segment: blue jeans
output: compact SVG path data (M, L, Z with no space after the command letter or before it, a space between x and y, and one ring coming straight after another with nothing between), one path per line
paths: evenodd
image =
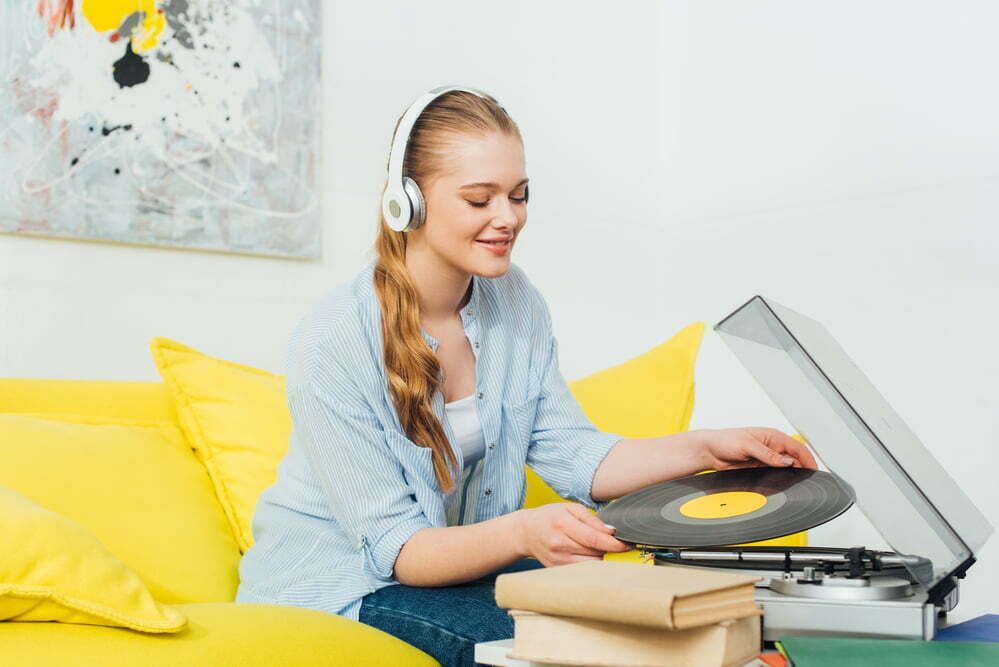
M430 654L445 667L474 666L474 643L513 637L513 622L506 610L496 605L494 595L494 581L499 574L543 567L536 559L523 559L474 581L448 587L414 587L398 584L385 587L365 596L362 601L359 620L394 636Z

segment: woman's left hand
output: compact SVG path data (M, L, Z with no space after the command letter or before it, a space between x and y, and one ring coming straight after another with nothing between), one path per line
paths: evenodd
M791 467L817 469L816 461L806 446L779 430L765 427L744 427L725 429L704 429L703 450L702 454L704 469L720 470L761 467Z

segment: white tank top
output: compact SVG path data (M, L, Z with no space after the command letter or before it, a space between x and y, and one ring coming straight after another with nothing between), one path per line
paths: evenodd
M474 400L475 393L464 398L445 404L446 415L451 425L457 445L462 450L464 467L468 468L484 456L485 444Z
M475 522L475 518L482 478L482 470L484 461L485 443L473 395L445 404L445 414L451 426L455 440L455 445L461 449L463 457L463 469L454 490L448 495L445 504L447 526L464 525Z

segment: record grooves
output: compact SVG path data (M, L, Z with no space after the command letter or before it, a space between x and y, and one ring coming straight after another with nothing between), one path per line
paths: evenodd
M628 543L659 547L707 547L740 544L781 537L817 526L843 513L853 504L855 497L852 487L834 473L800 468L763 468L740 469L693 475L652 485L629 494L611 503L597 515L601 520L616 527L615 537Z

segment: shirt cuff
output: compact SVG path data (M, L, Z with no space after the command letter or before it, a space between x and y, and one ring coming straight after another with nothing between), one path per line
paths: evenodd
M597 469L612 447L626 438L622 435L599 431L589 436L579 447L578 452L579 456L575 469L573 482L577 497L581 503L592 509L599 511L608 505L610 501L596 501L592 499L591 493L594 476Z
M433 527L423 516L411 518L398 523L378 538L372 543L367 537L362 536L360 542L361 549L364 553L368 567L377 578L384 580L392 580L396 559L403 546L414 533L424 528Z

